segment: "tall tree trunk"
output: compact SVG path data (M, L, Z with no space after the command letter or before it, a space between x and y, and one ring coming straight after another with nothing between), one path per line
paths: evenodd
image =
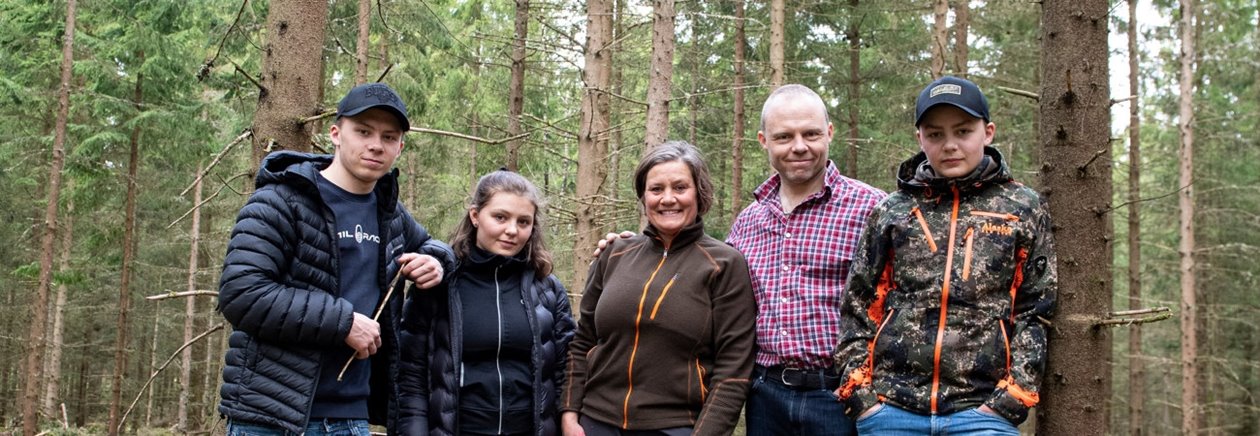
M691 68L690 75L690 91L687 98L689 119L688 128L688 142L694 145L697 145L698 117L700 110L702 98L697 95L699 87L700 77L700 65L702 57L696 35L697 20L693 19L689 26L689 37L691 44L691 55L687 57Z
M1193 105L1195 70L1194 62L1196 57L1194 22L1196 14L1196 0L1180 0L1181 17L1179 26L1181 37L1180 64L1180 89L1178 128L1180 135L1179 205L1180 213L1180 240L1178 252L1180 259L1180 300L1182 391L1181 403L1182 413L1181 433L1187 435L1195 435L1199 430L1197 356L1197 344L1196 263L1194 252L1196 248L1194 219L1195 211L1193 167L1194 120Z
M771 75L771 91L783 85L785 78L785 46L786 14L785 0L771 0L771 4L770 53L769 52Z
M608 92L612 67L610 45L612 41L611 5L609 0L587 0L588 21L583 76L585 86L581 106L581 122L578 141L578 176L576 181L575 224L576 235L573 247L574 276L572 280L574 292L584 291L592 248L601 237L599 223L604 204L600 199L605 181L610 107Z
M668 138L669 132L669 108L672 79L675 38L675 13L674 0L653 0L653 20L652 43L647 100L648 105L646 121L645 140L646 145L643 152L645 155Z
M609 169L605 175L605 194L609 200L607 204L617 204L622 179L620 171L622 163L622 152L626 147L624 137L625 128L612 129L610 142L607 147L608 165ZM623 43L626 33L626 3L632 0L611 0L613 4L612 33L613 45L608 54L608 65L615 65L617 53L623 53ZM624 95L624 81L621 69L612 69L610 76L610 87L614 95ZM610 112L608 125L620 124L620 120L614 120ZM623 228L616 224L613 228Z
M368 61L368 53L370 42L371 12L372 0L358 0L358 33L356 43L356 64L354 76L355 84L361 84L366 83L367 79Z
M514 28L515 38L513 42L510 84L509 116L508 121L508 136L515 137L521 133L521 118L523 113L526 49L526 43L528 35L529 10L530 6L529 0L516 0L515 21ZM512 171L517 171L519 166L519 152L524 139L515 139L508 143L508 155L507 168Z
M61 367L64 343L64 311L67 300L67 285L59 282L54 303L50 315L52 319L50 330L51 337L47 342L48 346L47 350L48 354L45 366L45 391L42 407L45 416L59 416L58 406L62 375ZM73 198L68 198L66 212L62 217L63 224L60 239L61 246L58 269L62 274L70 272L70 260L73 247L73 227L75 204ZM66 189L69 193L74 191L74 179L68 179Z
M87 392L91 390L89 360L87 353L82 353L79 358L79 362L76 403L76 416L75 425L82 428L85 424L90 410L87 399ZM84 328L81 340L82 344L89 344L95 330L94 321L89 321L93 324Z
M159 331L161 315L161 305L156 305L154 312L154 319L151 339L150 356L148 371L140 371L139 374L151 374L156 371L157 365L157 350L159 342ZM152 426L151 421L153 409L153 398L159 385L150 386L146 393L145 422L144 427L148 428Z
M968 76L969 36L970 13L969 2L965 0L956 2L953 7L955 11L954 42L954 67L956 76L965 78Z
M1108 0L1085 0L1045 2L1043 8L1041 36L1042 46L1039 141L1043 149L1040 170L1056 230L1056 241L1059 285L1057 313L1048 332L1050 344L1037 421L1037 434L1085 436L1107 434L1107 399L1111 398L1111 336L1109 330L1095 326L1097 321L1105 317L1112 307L1112 215L1105 212L1112 203L1112 193L1108 65Z
M58 95L58 106L48 183L47 200L44 220L44 232L41 236L41 250L39 278L33 307L26 350L25 375L22 398L23 435L33 436L38 428L39 417L37 411L39 404L44 347L43 333L47 319L48 294L51 287L55 237L57 233L58 206L61 188L61 179L65 156L65 141L69 110L69 96L72 77L74 36L76 15L76 0L67 0L65 31L63 38L62 61Z
M312 151L312 128L299 120L319 113L323 91L323 45L328 15L328 1L275 0L270 3L267 21L267 40L263 50L261 85L258 104L253 121L253 162L256 169L264 156L275 151L286 150Z
M858 158L860 90L860 56L861 44L859 28L861 19L858 10L860 0L849 0L850 17L846 31L849 47L849 79L848 124L849 128L848 135L848 155L846 161L846 172L849 177L857 178Z
M1140 199L1140 170L1141 166L1140 141L1140 108L1139 99L1140 85L1138 73L1139 65L1139 57L1137 41L1137 23L1136 8L1137 0L1129 0L1128 44L1129 58L1129 88L1130 92L1129 149L1128 235L1128 271L1129 309L1134 310L1142 307ZM1130 325L1129 348L1129 387L1128 398L1129 404L1128 417L1129 435L1134 436L1142 436L1144 424L1142 417L1145 399L1145 364L1142 351L1142 324Z
M949 8L948 0L935 0L933 12L933 24L931 50L932 57L930 70L933 80L943 76L945 66L946 48L948 44L948 39L947 16Z
M186 290L190 292L196 290L197 274L199 267L198 257L199 253L201 221L202 180L197 178L193 190L193 207L190 228L190 247L187 274L187 283ZM192 347L187 347L181 352L180 389L177 414L177 431L185 433L189 432L188 420L189 402L191 386L191 370L193 359ZM187 297L185 303L183 334L183 343L188 343L194 337L194 325L196 313L196 297ZM201 174L202 168L200 164L197 173Z
M121 412L121 395L127 360L127 345L129 337L128 320L130 301L130 284L132 264L135 258L136 236L136 199L138 187L137 180L139 162L140 123L136 123L131 132L127 180L127 194L125 210L123 249L116 330L115 355L115 366L112 378L111 390L109 432L111 436L115 436L121 432L120 424ZM137 73L133 100L133 104L138 116L143 112L143 74ZM142 65L145 56L142 50L138 55Z
M745 102L745 68L747 40L745 30L745 0L735 0L735 23L734 60L734 101L731 179L731 197L730 222L734 222L742 209L743 143L746 123L745 118L746 111Z

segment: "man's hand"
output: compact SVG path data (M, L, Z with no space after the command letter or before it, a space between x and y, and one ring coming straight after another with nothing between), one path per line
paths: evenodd
M593 253L593 257L598 257L602 251L611 245L617 238L626 239L633 237L636 233L628 231L624 231L620 233L610 233L606 234L605 238L597 242L597 247Z
M381 344L380 327L378 323L367 316L356 312L354 314L353 321L349 335L345 339L346 344L356 351L355 358L360 359L365 359L372 355L377 351Z
M579 423L578 414L577 412L570 411L562 412L561 423L561 428L563 436L585 436L584 430Z
M428 289L437 286L442 280L444 273L441 263L433 256L415 253L404 253L398 259L398 263L402 265L401 268L402 273L420 289Z

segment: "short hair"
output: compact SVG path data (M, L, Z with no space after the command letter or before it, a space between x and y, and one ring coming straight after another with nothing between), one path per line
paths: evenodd
M552 273L553 267L552 256L545 246L542 210L544 204L541 196L535 185L520 174L505 170L497 170L481 177L478 182L468 201L468 207L480 211L494 195L501 193L515 194L528 199L535 208L533 216L534 222L531 235L524 248L526 255L526 263L535 270L536 277L542 278ZM463 217L450 237L450 244L457 258L462 260L468 257L476 243L476 235L477 229L473 224L468 213L464 213Z
M760 116L760 125L759 130L764 132L766 124L766 119L770 108L780 99L790 97L810 99L816 101L822 109L824 120L826 124L830 124L829 117L825 103L819 94L804 85L796 84L786 84L774 90L767 98L763 104Z
M699 150L693 145L684 141L668 141L656 147L641 159L634 174L634 184L637 196L641 204L645 193L647 175L650 170L660 164L677 161L681 162L689 167L696 188L698 216L703 216L711 207L714 201L714 191L709 170Z

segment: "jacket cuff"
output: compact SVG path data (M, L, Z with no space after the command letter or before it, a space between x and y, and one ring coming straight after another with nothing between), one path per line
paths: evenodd
M1017 427L1026 420L1030 410L1030 407L1025 406L1022 402L1011 395L1005 389L997 389L991 398L987 400L984 404L995 412L1008 420Z
M880 401L877 395L868 388L858 388L845 402L845 412L851 419L855 420L865 411L871 407L877 405Z

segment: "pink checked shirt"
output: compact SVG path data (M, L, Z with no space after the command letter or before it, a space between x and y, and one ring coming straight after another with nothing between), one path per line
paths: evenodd
M749 265L758 311L756 322L757 363L764 366L782 365L801 368L823 368L834 366L832 353L837 344L842 293L850 264L869 211L887 195L883 191L841 175L833 163L828 162L823 189L806 199L789 214L785 214L779 200L780 175L774 175L754 191L755 201L739 214L726 241L744 254Z

